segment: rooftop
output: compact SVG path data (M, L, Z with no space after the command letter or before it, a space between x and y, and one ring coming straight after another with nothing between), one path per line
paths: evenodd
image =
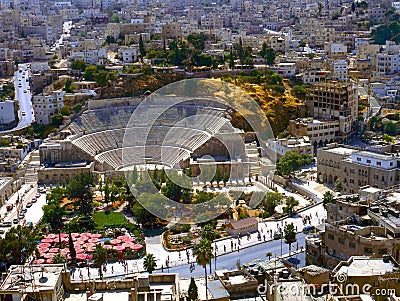
M359 151L359 150L350 148L339 146L339 147L335 147L330 149L327 149L326 151L337 154L342 155L343 155L347 156L352 154Z
M61 274L64 269L64 265L48 265L44 266L40 265L12 265L9 270L6 278L0 287L0 292L18 292L31 293L39 291L53 290L56 286Z
M346 262L341 263L335 268L333 272L340 274L344 274L348 276L348 277L367 276L383 275L389 273L399 272L398 267L394 263L394 262L389 260L385 262L382 258L373 258L365 256L353 256Z

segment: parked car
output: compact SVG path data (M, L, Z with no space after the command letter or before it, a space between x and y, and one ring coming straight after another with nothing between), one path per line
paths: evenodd
M7 211L11 211L13 208L13 204L8 204L6 207Z
M32 207L32 203L30 202L29 201L26 205L27 209L28 208Z
M274 233L274 239L277 240L282 238L282 233L277 231L277 232Z
M18 224L19 220L17 219L13 219L13 224Z
M42 195L40 193L36 193L35 196L37 198L38 198Z
M36 197L33 197L31 200L32 203L35 203L37 201Z
M8 221L9 222L3 222L4 226L7 227L11 227L12 226L12 222Z
M21 211L21 213L25 213L24 214L27 212L27 208L23 208Z
M303 233L307 234L308 233L313 232L315 230L315 226L311 225L308 225L303 228Z

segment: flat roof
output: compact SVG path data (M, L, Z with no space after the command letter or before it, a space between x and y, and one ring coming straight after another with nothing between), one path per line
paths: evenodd
M350 155L354 153L360 151L358 150L344 147L338 146L340 147L336 147L329 149L325 150L332 153L335 153L341 155Z
M388 273L393 273L396 267L394 265L391 261L385 263L382 258L372 258L365 256L354 256L351 261L349 265L345 265L341 266L337 273L347 275L348 277L357 276L369 276L382 275Z
M377 153L369 151L359 151L355 153L354 154L354 155L358 155L366 157L373 158L381 160L387 160L396 159L396 156L393 154L385 154Z
M0 293L21 292L29 293L34 292L40 291L53 290L57 284L59 279L60 275L64 268L62 264L60 265L15 265L11 266L6 277L6 278L0 287Z

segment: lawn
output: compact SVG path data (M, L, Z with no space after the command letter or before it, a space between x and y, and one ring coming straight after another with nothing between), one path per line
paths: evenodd
M127 220L123 214L118 212L110 212L106 214L105 212L98 212L94 214L93 215L93 220L96 225L96 226L113 225L118 225L123 224L127 222Z

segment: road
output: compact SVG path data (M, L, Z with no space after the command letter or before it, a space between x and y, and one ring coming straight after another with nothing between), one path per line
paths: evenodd
M223 255L217 257L216 265L218 270L232 270L237 269L238 263L243 264L258 259L268 259L265 254L270 251L275 256L280 256L281 252L281 240L273 240L267 242L243 249L238 252L234 252ZM164 272L179 273L180 277L186 278L191 277L198 277L204 275L204 268L196 264L195 269L191 274L189 264L186 264L168 269L164 269ZM297 236L298 248L305 247L305 234L299 233ZM298 267L301 267L305 265L305 257L304 253L292 256L300 260ZM282 246L283 254L289 254L289 246L282 241ZM292 245L292 251L296 250L297 246L297 242ZM214 273L214 260L212 260L212 270ZM158 270L154 273L161 273L161 270ZM207 272L209 272L209 267L207 267Z
M15 72L14 80L15 92L15 99L17 99L19 103L19 109L18 114L19 122L17 126L13 130L21 129L28 126L35 121L34 113L32 106L32 95L30 89L29 78L30 74L30 70L27 64L19 64L19 70Z
M72 21L67 21L63 23L63 33L61 36L55 43L51 48L51 51L56 51L63 43L64 39L70 37L70 31L72 27Z

